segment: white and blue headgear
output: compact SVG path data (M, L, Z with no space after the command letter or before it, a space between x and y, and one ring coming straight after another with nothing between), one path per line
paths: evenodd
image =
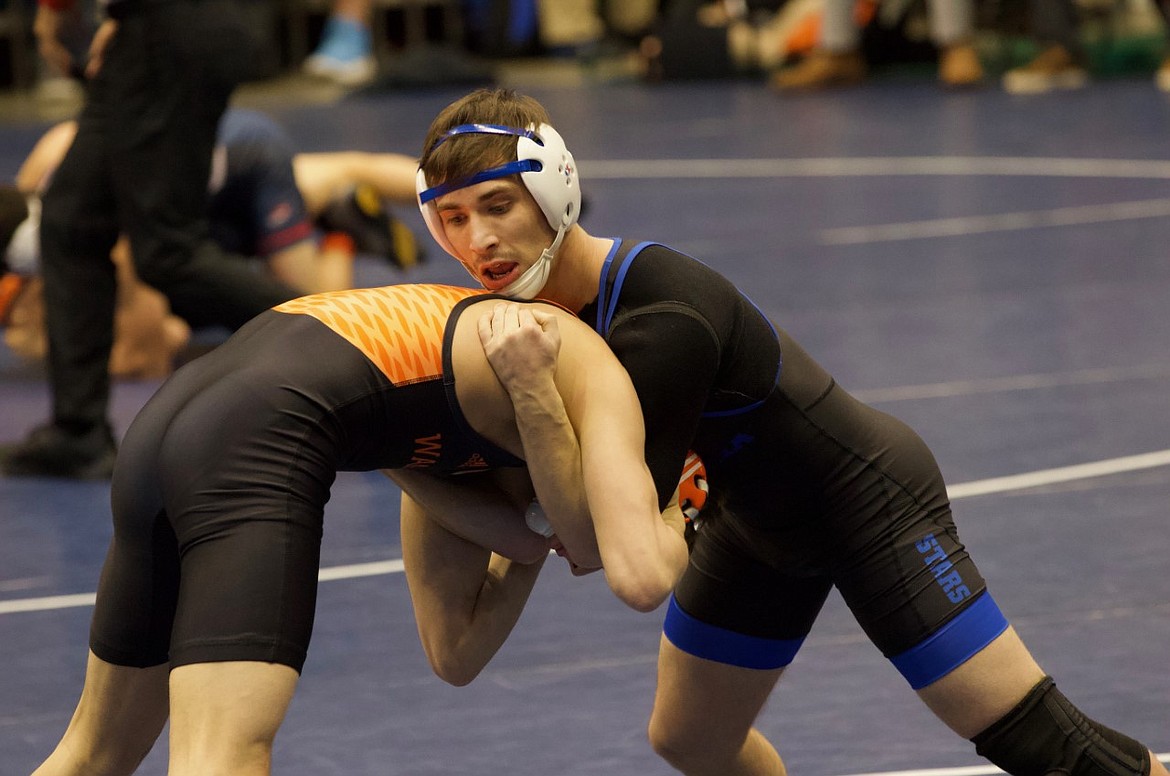
M557 235L552 243L522 276L499 292L513 298L532 299L537 295L547 281L551 268L551 263L566 233L578 221L581 199L577 167L561 136L549 124L531 125L526 129L492 124L465 124L451 128L436 141L430 151L453 137L469 134L514 135L517 139L517 160L428 188L423 170L419 168L416 178L416 189L422 215L432 236L450 255L460 258L447 238L435 204L437 198L452 191L487 181L518 174Z

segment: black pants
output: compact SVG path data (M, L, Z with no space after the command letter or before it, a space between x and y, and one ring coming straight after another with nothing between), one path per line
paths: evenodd
M1081 34L1079 12L1074 0L1031 0L1029 14L1032 34L1041 42L1047 44L1055 43L1062 46L1077 58L1084 59L1085 53L1080 38Z
M249 76L259 44L233 0L141 0L125 13L89 91L74 143L53 178L44 199L41 234L42 260L54 422L80 431L106 421L109 393L108 360L112 342L116 286L110 251L120 232L129 235L136 268L142 280L166 294L174 312L195 326L220 325L235 329L264 309L297 295L293 290L258 274L239 258L225 253L210 240L206 215L209 171L217 124L237 83Z

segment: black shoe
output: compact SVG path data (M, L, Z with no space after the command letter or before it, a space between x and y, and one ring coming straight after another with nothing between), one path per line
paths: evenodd
M54 477L84 480L111 479L116 457L116 447L109 428L103 424L82 434L74 434L54 424L47 424L34 429L22 443L0 447L0 472L7 476Z
M409 269L421 263L426 258L412 231L391 214L375 188L365 184L359 184L329 202L318 217L318 224L326 231L342 232L352 237L357 253L380 256L399 269Z

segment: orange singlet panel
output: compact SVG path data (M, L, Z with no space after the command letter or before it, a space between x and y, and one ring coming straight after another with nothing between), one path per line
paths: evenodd
M442 350L445 327L451 311L457 302L471 296L486 294L484 290L433 284L405 284L324 293L295 299L272 308L279 312L309 315L319 320L359 349L396 385L433 378L442 374Z

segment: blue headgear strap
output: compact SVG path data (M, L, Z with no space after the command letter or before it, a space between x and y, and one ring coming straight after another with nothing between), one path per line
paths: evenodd
M499 167L481 171L468 177L446 182L421 192L419 196L420 204L425 204L452 191L487 181L525 172L539 172L542 168L541 162L534 160L520 160L507 163ZM441 144L454 137L467 134L490 134L522 137L526 137L541 145L545 145L536 132L498 124L472 123L453 127L440 136L428 151L428 157Z
M428 157L441 144L456 136L466 134L490 134L528 137L543 146L543 143L534 131L522 129L505 125L480 123L472 123L453 127L444 133L431 147L428 152Z
M544 166L537 160L528 159L510 162L495 168L481 171L467 177L445 182L420 193L419 198L420 204L426 204L441 196L453 191L487 181L525 172L540 171Z

